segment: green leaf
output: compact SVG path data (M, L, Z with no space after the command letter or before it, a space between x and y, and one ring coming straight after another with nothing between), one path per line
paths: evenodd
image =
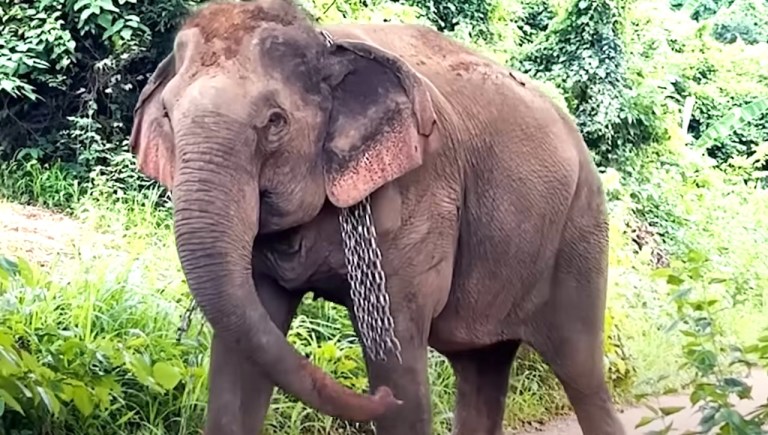
M149 365L146 361L141 355L135 354L128 354L128 364L134 374L141 383L148 386L153 386L153 380L151 379L152 371Z
M107 12L102 12L99 16L97 20L98 24L102 26L104 29L108 29L111 27L112 23L112 14L106 13Z
M768 110L768 98L763 98L741 107L737 107L710 126L701 136L697 142L697 146L706 149L730 135L744 125L758 118Z
M72 397L77 408L84 416L88 416L92 413L94 406L90 391L86 388L82 386L77 385L72 387Z
M120 32L120 37L124 40L128 40L132 37L133 33L133 30L129 28L125 27Z
M57 415L59 414L61 405L52 392L41 386L34 387L38 393L48 409L52 414Z
M73 10L78 11L84 7L85 6L90 4L91 0L79 0L78 2L74 4L73 9Z
M105 33L103 36L103 40L109 37L122 29L125 23L124 19L120 19L112 25Z
M79 29L83 29L85 22L89 16L95 13L98 13L99 11L93 8L88 8L83 11L80 16L80 19L78 23L78 27Z
M638 423L637 423L635 427L636 429L647 425L651 423L659 418L658 416L643 416Z
M93 0L93 2L101 8L107 10L118 13L120 12L113 4L111 0Z
M671 274L667 276L667 283L673 286L678 286L684 282L684 279L676 275L672 274Z
M670 268L659 268L657 269L656 269L650 273L650 277L655 278L665 278L667 277L672 273Z
M752 387L742 380L738 378L732 377L725 377L722 381L723 385L726 386L729 391L736 394L739 398L743 400L751 398Z
M13 345L14 341L13 337L8 333L4 330L0 330L0 347L4 347L9 348Z
M18 412L24 416L25 414L21 406L6 390L0 389L0 399L12 409Z
M0 270L6 272L8 276L16 276L18 273L18 264L6 257L0 257Z
M164 388L169 390L175 387L181 379L181 375L178 369L165 362L157 362L153 368L153 376L158 383Z
M667 407L660 407L659 409L662 414L662 415L666 416L674 414L679 412L686 408L683 406L671 406Z
M33 287L35 283L34 274L33 270L30 264L23 258L18 258L17 261L19 276L26 287Z
M110 391L109 389L101 386L96 386L94 390L94 394L100 403L102 407L106 407L109 405L110 401L109 395Z

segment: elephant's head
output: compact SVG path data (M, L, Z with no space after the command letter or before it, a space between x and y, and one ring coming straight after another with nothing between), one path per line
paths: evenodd
M257 232L273 232L310 221L327 199L340 208L359 202L376 189L422 164L425 153L434 141L435 113L424 80L396 56L366 42L342 40L329 42L292 3L282 0L261 0L249 2L208 5L190 17L176 37L173 53L158 66L137 101L130 143L143 173L165 185L173 193L175 234L179 257L191 291L212 327L266 371L278 386L321 412L352 420L371 420L398 403L386 387L369 397L345 388L297 353L269 318L256 294L251 273L251 253Z

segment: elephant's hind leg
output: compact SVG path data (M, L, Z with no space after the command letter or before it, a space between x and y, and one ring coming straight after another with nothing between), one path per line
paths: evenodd
M516 342L502 342L485 348L446 355L452 366L456 377L457 394L453 435L501 435L503 431L503 418L509 382L510 369L520 343Z
M580 426L584 434L595 435L624 435L625 431L616 414L604 374L603 350L602 345L606 284L607 240L598 236L605 233L604 227L584 226L577 228L567 223L565 230L563 248L559 254L551 286L550 300L537 316L530 343L550 366L562 385L576 414Z
M610 393L604 379L601 347L597 338L585 334L580 336L578 332L567 333L560 331L558 336L549 345L534 344L534 346L550 366L561 383L574 410L583 434L598 435L622 435L626 433L615 412Z
M214 332L211 348L211 357L209 373L209 396L205 431L205 435L243 435L260 434L273 391L274 385L269 378L265 376L259 368L253 365L237 352L231 349L227 341ZM291 294L270 282L257 282L256 287L263 305L278 328L286 334L301 299L296 295Z

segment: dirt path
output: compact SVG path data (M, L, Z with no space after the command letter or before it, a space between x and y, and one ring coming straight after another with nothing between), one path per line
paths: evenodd
M9 203L0 199L0 254L13 257L19 256L44 266L48 264L56 257L62 256L67 257L75 254L76 244L82 235L82 225L67 217L42 208Z
M684 395L662 397L649 403L655 407L664 406L687 406L685 409L674 415L669 417L666 423L673 422L673 428L672 434L681 434L687 430L696 430L700 416L696 409L691 408L688 396ZM758 406L765 403L768 398L768 376L765 372L753 370L750 378L744 379L752 388L752 399L740 401L735 404L737 409L742 415L746 415L752 411ZM569 416L546 425L536 430L510 432L506 435L583 435L574 416ZM654 430L660 430L665 426L660 420L637 429L635 427L642 417L653 415L649 410L641 406L623 410L620 416L627 434L646 434Z

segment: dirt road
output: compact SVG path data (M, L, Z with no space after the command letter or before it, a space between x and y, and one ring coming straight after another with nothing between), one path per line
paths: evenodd
M688 396L684 395L662 397L650 404L654 406L687 406L684 410L668 418L666 422L673 422L673 430L670 434L681 434L687 430L696 430L700 416L696 409L691 408ZM745 380L752 388L752 399L740 401L735 404L738 411L745 415L753 410L758 406L765 403L768 398L768 375L764 372L753 370L751 376ZM652 415L650 411L643 407L635 407L624 410L619 416L623 423L627 434L638 435L645 434L651 431L661 429L665 426L660 420L637 429L635 427L642 417ZM506 435L583 435L573 415L566 418L553 422L537 430L510 432Z

